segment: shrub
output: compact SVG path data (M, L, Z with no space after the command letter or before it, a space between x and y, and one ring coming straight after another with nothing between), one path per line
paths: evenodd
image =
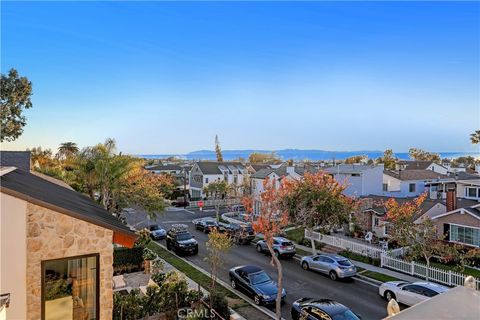
M365 263L370 264L376 266L380 266L380 259L370 257L355 253L349 250L344 250L340 252L339 251L339 255L346 257L346 258Z
M146 260L156 260L154 259L158 258L157 254L153 252L153 251L148 248L143 248L143 259Z
M142 269L143 257L143 248L139 247L129 248L125 248L121 247L114 250L113 259L113 266L116 273L120 273L133 271Z
M211 297L213 302L212 306L215 311L223 318L225 319L229 319L230 317L230 311L228 305L228 301L225 295L216 292L210 297L209 295L207 303L209 304L210 299Z
M144 303L144 299L139 289L133 289L129 294L124 294L117 292L114 293L113 314L113 320L134 320L139 319L145 316Z

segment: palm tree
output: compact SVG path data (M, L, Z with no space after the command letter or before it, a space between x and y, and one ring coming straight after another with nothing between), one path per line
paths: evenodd
M60 159L66 159L70 158L74 156L78 153L79 149L76 143L72 142L63 142L65 143L61 143L58 149L57 156Z
M471 143L474 144L480 144L480 130L476 130L475 132L470 135Z

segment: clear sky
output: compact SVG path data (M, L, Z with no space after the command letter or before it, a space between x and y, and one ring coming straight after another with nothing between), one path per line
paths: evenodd
M75 141L81 146L92 145L109 137L115 138L122 151L135 154L176 153L213 148L215 134L219 135L223 149L266 149L299 148L334 150L381 150L390 147L399 152L418 147L433 151L474 151L468 135L480 126L480 2L308 2L302 3L266 2L1 2L1 73L13 67L33 81L33 108L26 112L28 123L22 137L14 143L2 144L3 149L22 149L39 145L56 149L60 142Z

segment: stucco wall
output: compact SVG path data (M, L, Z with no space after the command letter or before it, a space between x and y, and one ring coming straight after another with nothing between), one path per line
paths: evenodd
M10 293L10 305L8 309L4 309L8 315L8 319L22 320L26 319L26 270L26 202L17 198L1 193L0 204L1 202L0 217L0 293Z
M434 221L437 227L437 231L440 237L443 235L443 225L446 224L455 224L477 228L480 228L480 220L467 213L454 213L456 214L452 214L434 219Z
M27 320L37 320L41 318L41 261L90 254L99 253L100 277L100 294L99 298L100 312L100 319L112 320L113 296L112 290L113 262L113 232L103 228L27 202L26 214L27 224L27 271L26 275L27 297Z

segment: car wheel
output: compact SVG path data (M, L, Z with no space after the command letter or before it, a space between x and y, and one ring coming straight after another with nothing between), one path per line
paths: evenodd
M307 262L303 261L305 262L302 262L302 268L305 270L309 270L309 266Z
M261 253L262 252L262 248L261 245L257 245L256 248L257 252Z
M167 250L171 250L171 246L169 242L167 242Z
M231 287L234 289L236 289L236 284L235 280L231 279Z
M392 299L396 299L395 294L392 292L388 290L386 292L385 290L384 297L387 301L390 301Z
M336 281L338 277L336 272L334 271L330 271L329 276L331 280Z
M254 298L254 302L256 305L260 305L260 298L257 294Z
M278 251L276 250L274 251L275 257L279 258L280 255Z

